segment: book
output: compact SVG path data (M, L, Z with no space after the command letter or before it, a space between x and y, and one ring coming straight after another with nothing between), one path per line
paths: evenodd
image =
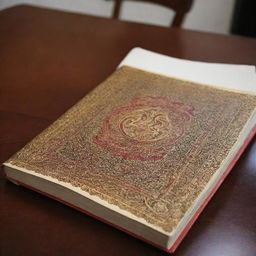
M79 210L168 252L173 253L200 213L228 174L243 151L256 132L256 101L255 74L252 66L201 63L176 59L137 48L131 51L113 74L73 106L50 126L4 163L4 169L7 179L15 183L32 189Z

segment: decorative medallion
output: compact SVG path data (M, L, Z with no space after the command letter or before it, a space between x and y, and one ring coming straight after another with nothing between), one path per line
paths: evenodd
M94 142L111 152L115 156L119 156L125 159L146 161L149 160L157 160L161 159L166 155L168 150L176 141L182 137L185 129L185 123L190 121L193 114L194 108L191 106L183 103L170 101L172 100L167 97L139 96L131 99L131 105L122 107L117 109L108 115L104 121L102 127L97 136L94 137Z

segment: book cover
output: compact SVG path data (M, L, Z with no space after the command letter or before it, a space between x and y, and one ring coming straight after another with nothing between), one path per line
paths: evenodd
M168 77L127 66L122 66L105 81L76 104L49 127L7 161L5 166L49 181L76 192L129 219L141 224L140 228L127 227L107 216L101 216L89 209L83 209L166 250L170 250L217 185L219 181L246 141L254 133L256 102L256 94L232 91ZM20 178L20 182L36 188L36 184L30 184ZM52 192L42 188L38 189L53 196ZM10 172L6 171L8 178L16 180ZM67 203L77 206L71 199ZM149 229L154 230L152 234L146 234ZM164 240L162 236L169 238Z

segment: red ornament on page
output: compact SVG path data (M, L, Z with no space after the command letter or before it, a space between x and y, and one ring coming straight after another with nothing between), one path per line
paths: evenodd
M194 107L180 102L174 102L168 97L140 96L132 98L130 105L119 108L115 110L107 116L103 123L102 127L98 133L98 135L94 137L94 142L104 148L111 152L114 156L121 157L125 159L147 161L159 160L166 156L171 145L175 144L182 136L185 130L185 123L189 122L193 115Z

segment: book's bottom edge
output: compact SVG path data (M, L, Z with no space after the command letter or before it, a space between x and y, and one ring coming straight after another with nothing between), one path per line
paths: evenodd
M253 138L256 132L256 125L252 130L247 138L242 145L233 159L228 166L228 167L212 190L193 216L188 223L184 228L181 233L173 244L169 249L164 248L142 237L123 228L112 223L81 208L68 202L63 200L48 193L26 184L12 178L6 176L7 179L16 184L21 185L37 192L46 196L62 203L77 210L86 214L96 219L128 234L149 244L159 249L169 253L174 253L177 248L180 244L201 213L216 192L236 163L248 145Z
M151 241L147 240L144 238L121 227L110 222L105 219L104 219L85 210L73 204L63 200L48 193L31 186L14 179L7 176L6 177L7 179L16 185L20 185L24 187L39 193L41 194L57 201L72 208L98 220L119 230L124 232L134 237L151 245L159 249L169 253L173 253L173 251L171 251L168 249L166 249L156 244Z

